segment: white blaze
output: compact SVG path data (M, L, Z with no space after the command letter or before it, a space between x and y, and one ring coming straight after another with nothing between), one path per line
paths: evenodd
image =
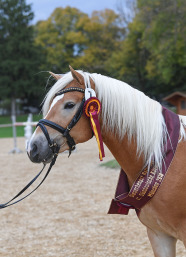
M52 102L51 106L50 107L46 116L45 115L45 119L46 117L54 106L55 106L56 103L64 97L64 94L58 96L56 96ZM28 144L27 145L27 151L29 155L30 153L30 146L33 139L34 138L36 137L36 131L35 129L34 133L33 133L31 138Z
M52 102L52 103L49 110L48 111L47 115L45 116L47 116L56 103L64 97L64 94L58 96L56 96Z

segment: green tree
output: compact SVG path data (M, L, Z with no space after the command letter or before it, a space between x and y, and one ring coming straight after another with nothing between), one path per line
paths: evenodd
M151 1L147 0L138 0L138 7L140 11L140 18L143 23L148 24L144 30L143 35L143 43L150 53L149 58L147 62L146 69L148 78L155 80L157 85L159 85L156 91L158 93L167 93L171 91L180 90L186 90L185 72L186 64L186 39L185 35L186 13L186 6L184 0L166 0L162 1L158 0Z
M33 31L33 27L29 25L30 22L33 18L33 13L30 6L25 3L25 0L0 0L0 81L1 99L6 98L11 99L12 103L12 111L15 115L15 98L25 97L27 95L32 93L35 97L38 93L38 86L35 79L37 77L33 75L38 72L39 58L40 60L38 49L34 45Z
M118 49L112 53L110 58L108 59L108 63L107 67L111 74L112 71L113 76L130 84L136 87L142 91L148 93L148 81L146 77L147 73L145 69L146 64L149 54L148 50L144 47L142 39L143 35L144 27L145 26L136 16L132 22L128 24L128 33L125 39L121 43L119 49Z
M112 51L117 49L123 35L123 28L121 28L120 23L119 16L115 14L113 10L106 10L99 12L94 12L90 18L87 14L81 12L75 8L67 7L65 8L59 8L55 9L51 16L46 21L42 21L37 24L35 28L36 36L35 41L38 46L42 47L44 53L47 58L47 62L42 67L42 69L51 70L58 73L63 72L68 70L68 65L70 64L78 69L84 69L95 72L108 73L106 67L106 63Z
M84 35L87 40L86 48L84 49L83 54L80 58L76 59L81 67L86 69L92 72L96 72L108 75L112 75L114 74L107 69L109 59L111 54L119 48L122 40L123 40L125 33L125 29L121 25L122 22L118 14L117 14L112 10L106 9L102 11L94 11L91 17L85 17L82 19L80 24Z
M49 18L45 21L41 21L36 24L35 29L35 42L37 46L41 47L43 52L46 57L46 62L42 66L42 70L51 70L57 73L68 70L68 64L74 65L78 56L80 56L85 47L86 39L83 34L81 28L78 28L78 24L79 20L83 17L87 17L87 15L81 12L75 8L67 7L65 8L56 8Z
M134 18L127 26L127 36L123 41L120 49L112 53L111 57L108 61L108 69L115 71L115 76L131 84L149 94L159 96L178 90L186 90L185 72L186 64L186 39L185 35L186 13L186 6L183 0L137 0L137 10Z

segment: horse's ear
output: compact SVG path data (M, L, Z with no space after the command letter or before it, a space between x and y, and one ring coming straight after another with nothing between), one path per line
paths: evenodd
M59 80L62 76L58 74L54 74L53 72L49 72L52 76L53 77L57 80Z
M79 84L83 85L84 83L84 79L82 75L76 71L69 65L70 70L72 75L74 79L78 81Z

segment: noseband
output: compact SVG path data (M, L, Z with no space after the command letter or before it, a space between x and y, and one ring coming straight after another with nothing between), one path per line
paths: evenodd
M46 127L44 126L48 126L55 130L56 130L62 134L62 136L66 138L66 141L69 147L69 157L71 153L74 150L76 145L74 140L69 133L73 127L74 127L81 117L83 113L83 109L85 101L85 96L82 100L78 109L71 121L67 127L68 128L63 128L63 127L49 120L45 119L41 119L36 126L37 127L39 126L44 134L48 142L48 144L53 153L57 152L56 151L57 144L54 142L52 142L49 135ZM85 93L85 90L81 88L76 87L72 87L70 88L64 89L57 92L54 97L70 92L76 91L78 92Z

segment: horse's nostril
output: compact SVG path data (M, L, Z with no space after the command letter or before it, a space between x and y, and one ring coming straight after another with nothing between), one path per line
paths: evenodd
M39 159L39 152L38 147L36 143L33 143L31 146L31 151L30 149L29 157L31 160L32 161L37 163L42 161Z
M32 152L35 153L36 153L38 148L36 144L33 144Z
M38 154L37 153L38 148L36 144L34 143L32 147L30 152L33 157Z
M42 137L38 138L36 139L38 140L32 140L29 145L28 156L31 161L35 163L38 163L50 161L53 156L53 152L52 151L49 147L48 143L45 139L45 142Z

